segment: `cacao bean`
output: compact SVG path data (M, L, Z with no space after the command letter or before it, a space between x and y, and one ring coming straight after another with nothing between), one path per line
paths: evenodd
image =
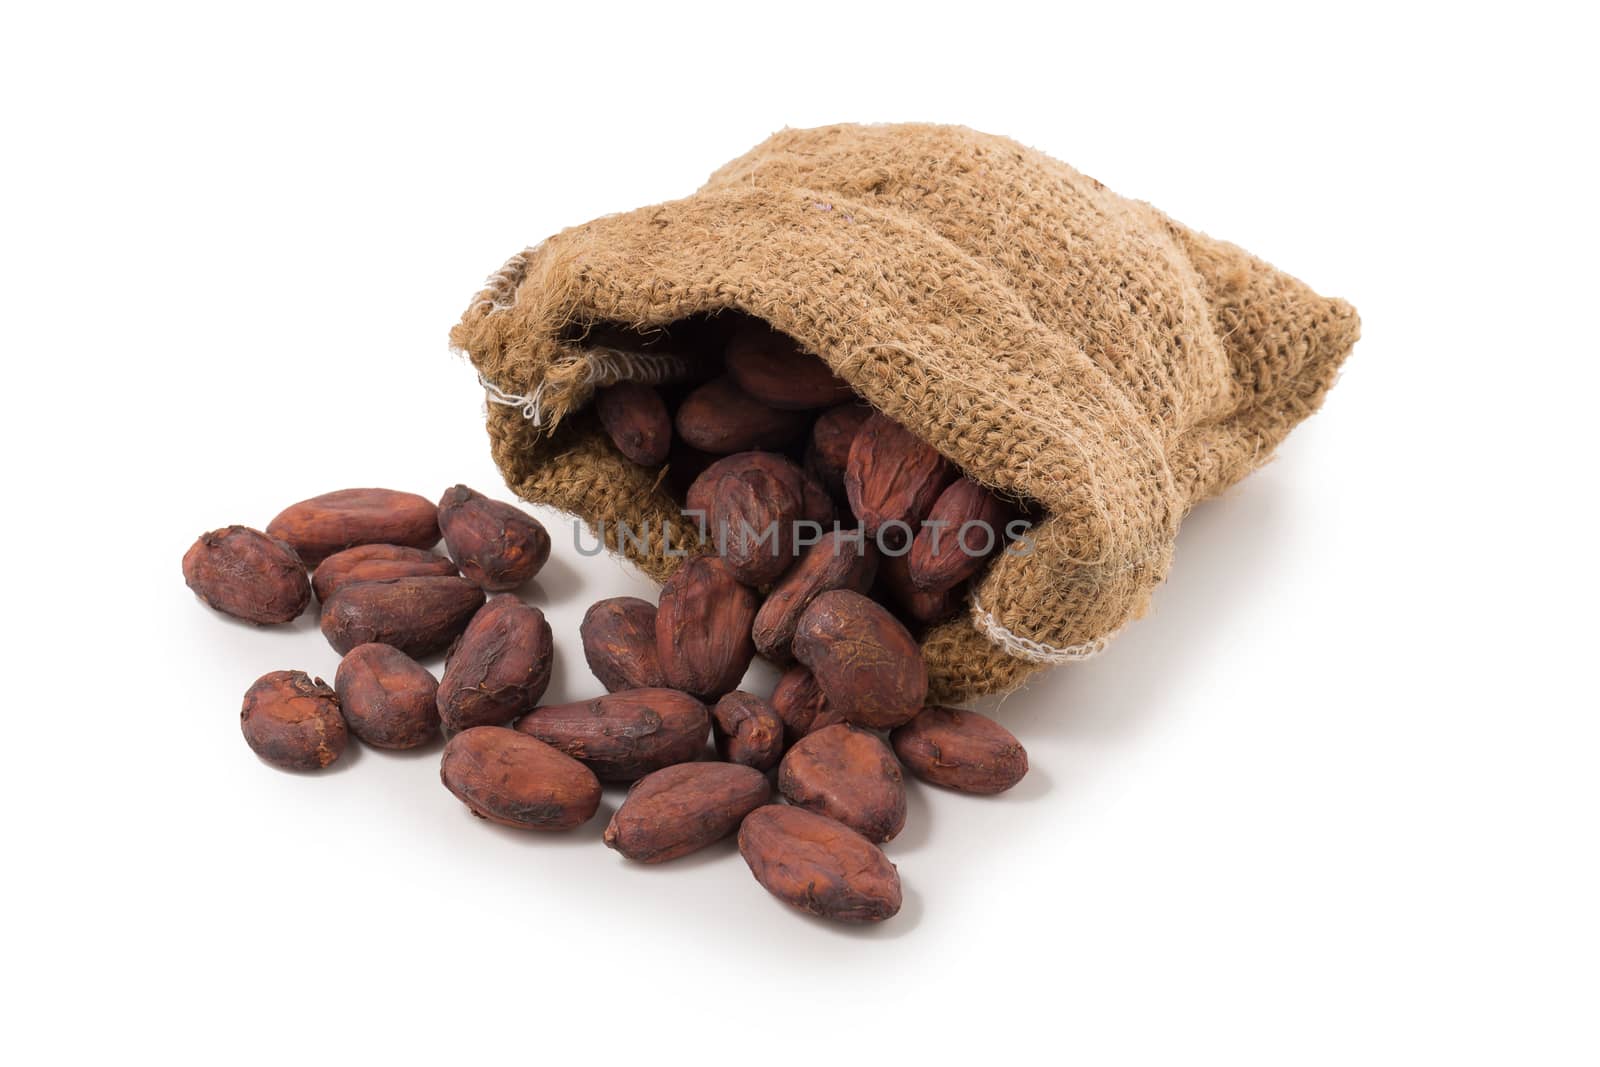
M774 408L789 410L807 410L839 404L853 398L852 388L837 376L822 359L805 351L791 338L760 321L752 321L740 327L730 339L725 356L726 366L739 387L757 400Z
M813 426L805 454L805 469L818 479L833 496L843 499L845 495L844 478L850 448L859 430L872 415L872 409L866 405L850 403L834 407L821 414Z
M722 458L706 467L690 486L685 496L685 510L699 514L707 527L711 526L717 486L723 477L731 475L743 476L752 472L759 472L786 483L800 501L799 518L826 530L834 524L836 514L832 499L818 480L785 457L771 452L747 451Z
M241 728L249 747L265 762L286 770L319 770L338 760L347 745L347 731L336 693L319 678L313 679L302 671L274 671L259 678L246 692L241 711Z
M907 559L908 574L911 585L919 592L939 593L949 590L979 571L990 556L1004 545L1005 527L1013 512L1005 503L974 481L960 477L944 490L929 511L916 535Z
M824 534L820 540L806 549L800 558L776 583L758 610L752 632L757 651L780 664L791 659L791 645L800 615L816 596L833 589L845 588L864 593L871 587L877 568L877 551L870 542L856 531L833 530Z
M439 504L438 520L447 548L464 577L490 592L507 591L516 588L535 575L547 561L551 545L548 533L537 519L511 504L490 499L463 485L458 485L445 492Z
M358 488L328 493L296 503L278 514L269 525L266 532L292 545L307 568L313 568L332 554L355 545L378 543L428 549L439 541L438 513L433 503L415 494L379 488Z
M877 846L838 821L797 808L774 804L758 808L745 818L738 835L739 850L760 885L785 903L824 918L847 922L875 922L891 918L901 907L902 893L898 871Z
M772 449L781 448L801 438L810 424L804 412L780 410L762 403L740 389L731 378L723 377L702 385L686 397L676 414L675 424L678 435L690 446L712 454L726 455L754 449Z
M940 706L928 706L913 719L892 731L891 742L902 763L916 776L937 785L967 793L988 795L1000 793L1016 785L1028 772L1028 757L1018 739L996 721L975 712Z
M712 709L712 724L719 754L727 761L765 771L776 765L784 750L785 723L770 703L746 692L734 691L723 696Z
M247 527L236 525L202 534L183 556L182 567L186 584L203 602L223 613L259 625L287 622L297 618L309 604L311 590L303 564L289 544Z
M920 649L906 628L879 604L852 590L836 589L817 596L799 619L792 647L794 658L811 669L831 708L838 711L847 722L884 730L907 721L922 708L927 692L927 675Z
M662 397L654 388L639 382L621 382L597 392L594 403L599 421L616 448L630 461L647 466L658 466L667 461L672 442L672 421Z
M893 753L876 735L847 724L837 724L808 734L785 754L778 771L778 790L794 805L834 818L875 843L893 839L905 825L907 799L900 766Z
M462 577L424 576L363 582L342 587L324 603L321 615L321 630L335 650L343 654L362 644L374 642L392 645L410 656L420 658L444 650L462 632L485 600L483 590Z
M770 800L771 788L765 775L751 767L719 762L683 763L655 771L634 783L603 834L606 845L632 860L645 863L665 862L692 853L736 832L745 816Z
M382 749L401 750L422 746L438 735L440 724L436 701L438 684L432 674L410 657L390 645L371 643L357 646L340 662L335 681L335 689L350 733L371 746Z
M873 414L860 429L851 444L844 479L849 505L869 534L875 534L888 523L905 523L914 530L954 475L951 466L940 454L904 427L880 413Z
M780 678L769 702L784 724L784 745L791 746L810 731L815 721L827 713L825 696L811 671L803 665L796 665L789 668Z
M710 722L706 707L691 696L670 688L626 690L589 700L542 707L520 718L515 725L517 731L534 736L586 764L604 781L631 781L662 767L697 760L705 751Z
M542 611L509 595L495 596L474 615L451 652L437 692L438 715L445 729L454 732L481 725L501 725L534 708L550 683L553 659L552 631Z
M755 654L751 628L760 602L754 592L739 582L728 564L717 557L688 558L662 587L656 621L657 652L667 683L672 687L711 701L738 687Z
M599 601L588 609L580 626L580 635L586 661L595 676L609 692L641 688L660 688L666 685L656 647L656 606L635 597L616 597Z
M788 568L794 557L794 524L800 515L801 503L787 482L761 470L750 470L735 474L725 474L718 480L712 499L710 519L713 542L739 582L754 587L770 583Z
M593 773L582 764L537 739L500 726L478 726L455 735L445 747L441 764L441 779L446 787L478 817L513 828L547 831L568 831L588 821L596 813L601 797L601 785Z
M455 576L458 572L452 560L431 551L395 545L374 544L356 546L333 554L317 566L312 577L312 585L319 601L324 602L342 586L356 582L415 576Z

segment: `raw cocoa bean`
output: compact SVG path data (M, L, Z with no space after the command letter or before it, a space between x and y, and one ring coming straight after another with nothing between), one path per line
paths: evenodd
M439 504L438 521L447 547L464 577L490 592L514 590L537 573L548 559L551 543L548 533L539 521L514 505L490 499L463 485L458 485L445 492Z
M606 845L632 860L645 863L661 863L687 855L734 833L747 815L770 800L772 790L764 773L749 767L723 762L682 763L655 771L634 783L603 834Z
M860 429L851 444L844 480L850 506L869 534L874 534L888 523L905 523L914 529L953 477L952 467L940 454L904 427L880 413L874 413Z
M893 839L905 825L907 799L900 766L893 753L876 735L847 724L837 724L808 734L785 754L778 771L778 790L794 805L836 819L875 843Z
M597 392L594 403L599 422L615 446L629 461L646 466L658 466L667 461L672 442L672 421L662 397L654 388L639 382L622 382Z
M430 672L399 650L388 645L371 643L356 647L342 659L336 675L335 688L349 731L366 744L382 749L403 750L422 746L438 735L440 724L436 701L438 683Z
M745 818L738 835L739 850L759 884L783 902L820 917L847 922L875 922L891 918L901 907L902 893L898 871L877 846L838 821L797 808L774 804L758 808Z
M241 727L249 747L265 762L286 770L319 770L338 760L347 745L347 731L336 693L319 678L315 679L300 671L274 671L259 678L246 692L241 711Z
M256 530L236 525L202 534L184 555L182 565L185 582L201 600L218 611L258 625L288 622L299 616L309 604L311 591L302 562L290 545Z
M940 706L928 706L913 719L892 731L891 742L902 763L916 776L937 785L967 793L990 795L1000 793L1016 785L1028 772L1028 757L1016 737L994 720L975 712Z
M596 776L581 763L533 737L499 726L478 726L459 733L446 744L441 764L441 779L446 787L478 817L513 828L547 831L568 831L591 819L598 808L602 791Z
M784 743L786 747L793 745L810 731L816 720L826 714L826 698L811 671L803 665L796 665L789 668L780 678L769 702L784 724Z
M445 649L464 629L485 600L484 591L462 577L426 576L364 582L343 586L324 603L321 614L321 632L341 655L360 645L371 642L389 644L418 659Z
M714 700L737 687L755 654L751 628L760 602L754 592L739 582L727 562L715 557L696 557L686 560L662 587L656 621L657 653L668 685L707 700Z
M585 658L593 674L609 692L640 688L661 688L666 684L656 647L656 606L635 597L615 597L599 601L588 609L580 626L580 635Z
M760 321L752 321L740 327L730 339L725 357L726 366L739 387L759 401L775 408L789 410L807 410L839 404L853 398L853 392L849 384L838 378L824 361L801 348L793 339Z
M314 568L330 555L355 545L381 543L428 549L439 541L438 512L431 502L415 494L379 488L358 488L328 493L296 503L278 514L269 525L266 532L291 544L307 567Z
M357 546L335 553L317 566L312 577L312 586L319 601L324 602L342 586L356 582L415 576L453 576L458 573L455 564L447 558L431 551L395 545L376 544Z
M864 593L871 587L877 567L877 552L870 541L855 531L836 530L825 533L819 541L806 549L798 561L778 580L758 610L752 632L757 651L778 663L787 662L791 656L791 645L800 615L816 596L833 589L845 588Z
M690 486L685 496L685 510L699 514L709 530L717 486L724 476L759 472L783 481L800 500L799 517L801 521L814 523L822 530L831 527L835 520L835 510L832 499L818 480L785 457L772 452L748 451L721 458L704 469Z
M792 647L795 658L811 669L831 708L838 711L849 723L881 729L897 726L913 717L922 708L927 692L927 675L920 649L906 628L879 604L852 590L837 589L819 595L800 617Z
M859 430L872 415L872 409L864 404L848 403L831 408L820 415L813 426L805 455L805 469L818 479L832 495L843 499L845 495L844 478L850 448Z
M915 588L910 579L908 554L894 555L887 552L881 554L878 571L879 599L893 605L904 619L917 626L926 626L954 616L961 607L960 586L937 593L926 593Z
M695 760L705 752L710 722L706 707L688 694L671 689L656 688L623 691L585 701L541 707L517 720L516 730L534 736L586 764L604 781L631 781L663 767Z
M764 771L776 765L784 750L784 722L770 703L746 692L734 691L723 696L712 709L712 724L718 751L724 760Z
M678 435L692 447L714 454L725 455L755 449L781 448L801 438L810 423L804 412L780 410L762 403L740 389L731 378L722 377L699 387L686 398L676 413L675 424Z
M712 497L710 527L713 543L740 583L755 587L768 584L788 569L794 557L795 522L800 518L801 502L787 481L757 468L734 474L725 474L718 481Z
M541 610L507 594L494 597L474 615L451 652L437 694L439 716L444 728L453 732L481 725L501 725L534 708L550 683L553 658L552 631Z
M1005 527L1013 511L1004 502L974 481L964 477L956 480L942 492L928 513L916 535L907 560L909 581L918 592L937 593L949 590L979 571L990 556L1004 545Z

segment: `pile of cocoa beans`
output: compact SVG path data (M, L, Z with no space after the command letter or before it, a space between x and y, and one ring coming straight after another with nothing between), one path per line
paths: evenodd
M882 850L903 828L908 810L903 769L932 784L971 794L997 794L1020 782L1029 767L1023 746L1000 724L974 712L927 704L927 678L915 631L958 610L964 585L1026 528L1024 511L991 495L904 428L855 401L849 387L789 339L752 320L730 337L719 376L675 396L632 382L600 391L594 412L620 452L634 462L668 469L713 551L687 559L662 588L658 604L623 596L595 602L579 627L584 656L605 694L570 704L542 705L555 650L544 612L515 595L546 563L552 542L542 524L519 508L456 485L438 501L388 489L347 489L292 504L261 530L236 525L201 535L182 560L186 583L211 608L259 625L288 623L318 601L322 634L342 657L333 686L299 671L274 671L249 686L240 717L246 742L263 761L286 770L315 771L336 762L352 736L376 748L411 749L444 737L441 781L477 817L531 831L573 831L596 816L603 783L632 783L604 832L604 843L637 863L668 862L732 835L758 883L789 905L836 921L876 922L901 908L900 874ZM785 670L767 697L738 689L757 653ZM446 653L438 679L419 660Z

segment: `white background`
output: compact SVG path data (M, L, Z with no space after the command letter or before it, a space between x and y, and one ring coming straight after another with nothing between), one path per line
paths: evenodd
M428 18L398 8L10 5L0 21L3 336L10 669L4 790L4 1040L12 1063L151 1055L185 1061L521 1063L708 1061L1193 1063L1596 1063L1597 756L1593 550L1596 247L1592 35L1539 3L1478 16L1461 6L1115 9L960 7L803 4L604 11L599 5L458 5ZM1274 463L1190 517L1152 612L1095 662L1059 670L991 710L1025 740L1035 769L1011 795L988 801L915 788L906 833L889 847L908 888L904 913L871 930L840 929L789 912L759 889L730 845L656 870L631 865L598 843L603 817L567 838L515 834L477 822L437 784L437 755L353 751L333 773L296 777L259 764L238 734L240 694L267 669L336 667L310 616L283 633L230 624L193 601L178 562L196 533L227 523L264 524L287 502L349 484L438 492L459 481L505 496L486 449L479 389L444 337L484 276L522 246L592 216L690 193L718 165L784 125L908 119L956 122L1017 137L1357 304L1366 333L1322 413L1294 434ZM546 512L558 549L529 597L551 616L561 657L549 700L592 695L575 628L593 599L654 589L614 559L580 560L566 520Z

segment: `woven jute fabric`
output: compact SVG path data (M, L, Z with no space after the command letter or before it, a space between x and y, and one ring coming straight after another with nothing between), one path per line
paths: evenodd
M967 615L932 628L923 641L934 698L945 702L1011 689L1038 667L1088 655L1140 613L1168 570L1179 522L1191 507L1262 465L1291 428L1317 408L1360 332L1356 312L1229 244L1188 229L1145 203L1125 199L1069 166L1003 137L938 125L840 126L781 132L719 170L691 197L585 223L514 256L474 299L450 339L469 356L490 391L488 427L494 457L517 495L577 514L659 580L682 561L665 549L695 546L695 532L655 470L634 465L615 452L587 406L596 389L626 377L668 382L694 374L693 356L629 351L595 339L616 327L647 334L689 317L737 311L760 317L822 357L871 404L911 428L975 479L1003 494L1033 502L1043 517L1032 531L1031 551L999 555L973 590ZM619 544L618 521L646 537Z

